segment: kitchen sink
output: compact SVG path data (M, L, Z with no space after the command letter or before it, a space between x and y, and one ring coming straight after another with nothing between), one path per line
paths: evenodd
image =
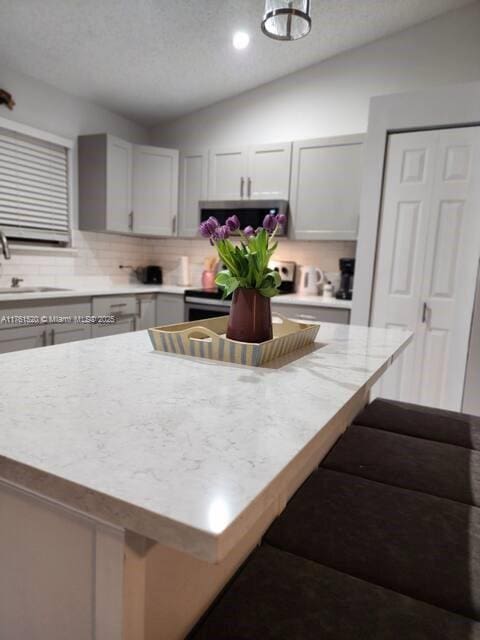
M16 287L0 288L0 295L9 294L17 294L45 292L54 292L69 291L69 289L51 287L33 286L31 287Z

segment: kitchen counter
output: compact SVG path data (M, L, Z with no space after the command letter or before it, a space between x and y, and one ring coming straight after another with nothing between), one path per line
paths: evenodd
M10 303L14 302L37 301L78 298L112 295L165 294L174 294L183 295L188 287L176 285L139 285L131 285L96 288L82 288L43 292L11 293L0 294L0 305L6 302ZM351 301L328 299L318 296L303 296L299 294L287 294L272 298L272 304L284 304L346 309L351 309L352 305Z
M186 287L175 285L147 285L140 284L136 285L115 286L98 288L85 288L71 289L43 292L15 293L11 293L0 294L0 304L5 302L26 301L41 301L51 299L57 299L80 298L111 295L123 295L150 294L166 293L183 295Z
M275 296L272 300L272 304L284 304L305 306L320 307L344 309L352 309L352 300L338 300L334 298L325 298L322 296L312 296L297 294L285 294L283 295Z
M104 521L210 562L220 562L272 504L280 511L287 497L318 462L319 439L327 434L330 447L351 420L369 389L410 340L411 334L401 330L322 324L315 348L290 364L274 363L271 368L251 368L153 352L147 331L0 355L0 478Z

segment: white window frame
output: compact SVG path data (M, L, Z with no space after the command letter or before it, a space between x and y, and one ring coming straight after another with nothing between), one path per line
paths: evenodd
M42 130L0 116L0 128L8 130L12 132L22 134L46 142L64 147L67 151L67 173L68 195L68 239L65 243L65 246L72 247L73 198L73 188L74 184L73 173L73 153L75 144L75 140L70 138L66 138L53 133ZM18 235L15 236L15 241L20 240L24 237L25 241L36 243L40 241L27 236L28 232L19 227ZM39 242L49 242L47 239Z

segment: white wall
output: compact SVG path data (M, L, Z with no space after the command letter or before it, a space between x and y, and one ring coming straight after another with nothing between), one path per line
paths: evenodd
M81 98L68 94L40 81L4 67L0 67L0 87L8 91L13 95L16 105L12 112L2 105L0 115L5 118L66 137L75 139L78 135L93 133L111 133L132 142L144 143L148 141L148 133L146 129L118 115ZM75 146L73 155L74 189L74 204L73 219L74 227L78 226L77 202L77 151Z
M366 132L369 102L371 96L413 90L480 79L480 3L475 3L397 34L338 56L307 69L156 128L152 132L153 142L183 149L190 148L279 141Z
M24 285L40 284L73 287L82 285L93 286L107 286L113 284L123 284L131 280L130 273L118 269L119 263L136 264L145 264L152 260L153 242L149 240L75 231L72 236L76 253L56 251L39 254L26 249L14 251L11 260L5 262L0 256L0 286L8 286L12 276L24 278ZM92 133L107 132L133 142L143 143L148 142L148 132L142 127L120 116L83 99L70 95L40 81L5 68L0 67L0 87L12 93L16 102L15 110L11 111L2 106L0 112L2 117L75 140L78 135ZM77 153L75 147L73 155L73 226L77 227L78 215L77 208L78 200Z

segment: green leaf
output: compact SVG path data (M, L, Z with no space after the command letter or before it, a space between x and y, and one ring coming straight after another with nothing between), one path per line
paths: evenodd
M273 297L277 295L279 290L275 287L266 287L264 288L259 289L259 293L264 296L267 297Z

